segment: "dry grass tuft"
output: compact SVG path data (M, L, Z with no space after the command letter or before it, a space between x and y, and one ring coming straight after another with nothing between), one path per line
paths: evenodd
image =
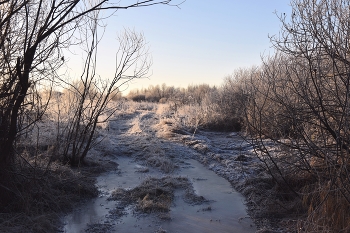
M188 179L183 177L172 177L168 176L159 179L155 178L149 178L144 181L138 186L132 189L128 190L122 189L118 189L114 191L110 199L113 200L117 200L124 204L124 205L135 204L137 210L146 213L162 212L160 213L169 212L174 197L174 193L176 189L186 189L189 197L188 200L192 203L198 199L205 200L203 197L199 197L195 195L192 187Z
M4 180L0 179L1 188L0 209L1 207L0 222L0 232L58 232L60 225L60 216L73 208L74 204L86 198L97 196L98 192L94 184L94 179L86 177L81 172L72 170L71 168L55 163L51 163L49 167L46 160L33 157L26 157L27 162L17 164L13 171L12 176Z
M246 179L240 186L236 187L247 199L247 204L250 210L250 214L256 221L257 227L265 226L274 229L278 226L285 225L281 223L286 219L297 220L306 217L306 211L302 204L300 199L294 194L290 188L280 180L278 182L266 174L262 173L253 178ZM295 230L297 221L294 221L288 225L288 228ZM290 179L289 183L293 183Z
M174 171L175 167L174 163L169 159L163 156L155 155L148 158L147 159L147 164L151 166L159 168L162 171L166 173L170 173Z
M302 190L304 194L303 201L304 206L308 207L308 217L306 222L304 222L303 227L307 232L350 232L349 221L350 223L350 206L349 201L345 195L341 191L337 186L341 184L336 184L341 181L339 179L333 183L330 181L323 183L314 183L314 184L305 186Z

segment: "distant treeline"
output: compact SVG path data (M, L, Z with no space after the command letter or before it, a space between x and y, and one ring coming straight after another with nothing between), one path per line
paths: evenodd
M170 101L176 101L182 104L196 103L200 104L206 95L211 92L217 90L216 86L212 87L207 84L194 85L190 85L186 88L175 87L173 86L168 86L164 83L161 85L154 85L156 86L151 85L147 88L137 89L131 90L127 96L128 99L139 102L142 101L155 102L159 102L164 103Z

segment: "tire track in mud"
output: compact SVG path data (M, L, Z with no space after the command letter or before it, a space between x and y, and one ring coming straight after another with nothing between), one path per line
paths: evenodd
M198 193L193 193L193 198L208 200L206 196L210 197L211 202L198 202L198 207L194 201L187 203L183 201L183 191L176 191L169 215L166 220L159 218L159 213L146 214L137 212L134 207L128 207L128 217L118 216L110 217L112 212L121 214L119 207L112 208L109 215L102 222L91 224L86 228L86 232L120 232L127 229L127 232L209 232L219 229L223 232L232 232L233 227L238 227L239 232L254 232L255 230L245 211L242 202L242 197L235 192L228 183L213 173L190 159L194 158L200 160L203 154L191 146L186 146L186 135L177 135L173 138L159 138L159 132L163 126L160 122L160 118L155 112L140 110L130 114L118 114L111 120L104 136L105 140L96 149L103 152L103 154L118 163L118 157L127 156L134 166L141 166L145 172L144 178L148 176L155 176L159 178L166 176L177 177L186 175ZM240 208L234 205L227 209L227 203L215 199L228 198L224 195L238 195ZM211 190L211 187L222 182L228 187ZM241 209L239 214L229 217L236 209ZM124 227L131 222L136 223L130 228ZM107 179L123 179L123 175L112 178ZM121 175L124 167L119 167ZM204 197L200 196L201 192L205 193ZM112 194L109 189L108 195Z

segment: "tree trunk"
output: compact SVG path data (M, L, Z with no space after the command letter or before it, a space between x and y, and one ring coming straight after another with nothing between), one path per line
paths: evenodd
M1 124L0 128L3 130L0 141L0 167L2 171L7 169L11 169L14 161L14 142L15 142L18 130L18 123L19 111L24 101L27 94L28 89L30 85L29 80L29 76L30 70L34 57L35 52L37 46L35 45L27 50L22 65L20 57L17 58L16 69L16 76L18 80L17 86L20 87L15 89L15 93L13 95L13 104L9 104L2 107L6 107L9 114L5 114L1 120ZM22 70L23 65L24 66L23 73Z

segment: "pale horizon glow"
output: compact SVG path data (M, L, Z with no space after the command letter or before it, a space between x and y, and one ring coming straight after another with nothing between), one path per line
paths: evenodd
M279 15L283 13L289 14L291 11L288 0L236 0L224 1L206 0L202 1L186 0L179 8L161 5L117 11L115 15L103 21L108 25L98 49L98 58L97 73L102 77L113 77L115 69L115 54L117 50L117 34L127 28L143 33L150 48L153 64L150 71L151 75L149 79L132 80L124 94L135 88L145 88L151 85L155 85L164 83L169 86L186 87L190 84L206 84L220 86L224 77L231 74L238 68L247 68L261 64L261 57L273 52L268 35L278 35L281 25L275 13ZM65 54L69 62L70 74L78 78L80 70L71 68L81 67L82 60L81 55ZM119 4L124 5L132 0L121 0Z

